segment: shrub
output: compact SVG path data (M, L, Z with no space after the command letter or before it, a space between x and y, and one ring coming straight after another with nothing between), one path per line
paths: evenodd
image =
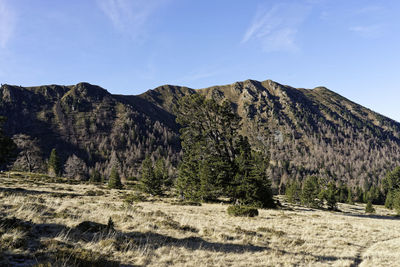
M84 221L82 222L76 226L76 230L78 230L83 233L87 232L91 233L95 233L99 232L106 231L108 226L106 225L95 222L89 221Z
M365 213L375 213L375 208L373 206L371 201L368 201L368 202L365 209Z
M170 205L186 206L201 206L203 205L199 202L193 201L175 201L170 203L172 204Z
M129 194L124 197L124 202L128 204L132 204L136 202L145 202L147 200L146 197L140 194Z
M233 206L229 206L227 210L227 213L231 216L249 217L253 217L258 216L258 211L256 208L247 206L235 205Z
M116 168L114 166L111 171L111 172L108 185L109 188L120 189L122 188L122 185L119 174Z

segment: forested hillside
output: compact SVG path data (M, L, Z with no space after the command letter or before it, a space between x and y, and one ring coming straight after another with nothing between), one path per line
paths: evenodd
M0 115L7 117L3 131L13 138L19 149L19 155L12 168L33 171L46 171L46 162L52 149L56 147L64 164L69 158L88 173L94 169L107 176L115 165L124 178L136 177L140 171L140 165L146 155L152 155L153 159L165 157L170 174L174 173L180 157L179 127L175 121L176 103L182 96L199 93L220 103L227 99L241 118L240 133L248 137L253 147L264 154L269 160L268 172L275 188L282 188L291 179L301 180L310 175L341 181L349 185L367 187L377 183L400 162L400 124L359 105L323 87L312 89L298 89L268 80L263 82L249 80L228 85L195 90L185 87L164 85L138 96L113 95L98 86L82 83L72 86L56 86L25 87L2 85L0 92Z
M95 169L107 176L110 172L114 165L125 178L136 176L141 162L147 154L151 154L155 158L164 157L169 165L176 165L180 149L179 139L173 117L169 114L159 110L158 108L135 97L126 97L112 95L102 88L85 83L81 83L74 86L59 86L55 85L25 88L16 86L3 85L1 89L0 114L8 118L4 127L6 133L12 136L19 149L19 155L12 167L15 169L47 172L46 161L52 149L56 148L64 164L70 158L73 165L71 171L83 171L83 177L88 177L89 171ZM77 173L66 173L67 176L73 176Z

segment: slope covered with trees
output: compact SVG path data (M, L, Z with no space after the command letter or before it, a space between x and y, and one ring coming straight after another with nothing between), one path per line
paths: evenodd
M95 170L107 176L115 165L123 178L139 177L142 162L148 154L154 163L158 158L164 158L170 175L176 176L176 169L182 155L179 137L179 126L175 121L178 114L177 103L183 96L199 94L220 104L226 101L240 118L238 133L247 138L250 144L267 162L266 170L274 188L282 193L289 182L295 180L302 183L308 176L317 176L328 181L336 181L337 185L341 184L368 189L373 185L380 185L387 172L392 170L400 163L400 124L359 105L323 87L312 89L299 89L279 84L270 80L261 82L249 80L228 85L196 90L184 87L165 85L137 96L112 95L100 87L84 83L73 86L45 86L25 88L17 86L3 85L0 91L0 115L9 117L3 128L7 135L12 136L19 149L19 155L14 164L15 168L47 171L46 161L54 147L58 152L63 165L74 155L83 161L87 168L87 176Z
M135 99L137 97L126 97L112 95L102 88L85 83L81 83L74 86L59 86L55 85L25 88L17 86L3 85L0 91L0 114L8 118L4 126L4 131L12 137L18 148L18 156L12 167L17 170L48 172L47 160L53 148L59 153L64 175L74 177L78 176L86 180L95 169L103 175L109 175L113 166L126 178L134 177L138 175L141 162L147 154L155 158L165 158L169 169L176 165L180 149L179 138L174 120L167 117L174 117L165 111L166 116L162 117L163 113L155 105ZM162 119L152 116L156 112Z

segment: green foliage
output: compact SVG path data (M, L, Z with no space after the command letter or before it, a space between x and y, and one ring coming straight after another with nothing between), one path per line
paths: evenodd
M349 204L354 204L352 191L350 187L349 186L347 191L348 193L346 203Z
M395 194L396 191L395 191L392 190L387 193L385 203L385 207L389 209L393 209L394 200Z
M366 207L365 208L365 213L375 213L375 208L373 207L372 202L370 199L367 203Z
M383 181L383 189L386 194L385 207L391 209L395 208L395 203L397 200L399 194L400 188L400 166L396 167L393 171L388 173Z
M113 167L111 171L110 178L109 177L108 187L110 188L117 189L121 189L122 187L122 185L119 174L116 168L117 167Z
M346 203L348 199L349 192L349 188L346 185L342 184L341 184L338 189L339 193L337 201L341 203Z
M98 183L102 182L102 178L100 172L97 170L93 170L91 173L89 180L89 182L94 183Z
M400 188L400 166L398 167L396 167L392 172L388 172L386 176L383 181L383 187L385 191L386 192L387 192L398 189Z
M232 205L234 206L230 206L227 208L227 212L230 216L243 217L253 217L258 216L258 211L256 208L247 206L239 205Z
M292 181L294 182L288 184L286 188L285 194L288 202L293 203L298 203L300 200L301 192L301 188L300 184L296 181Z
M336 186L334 182L330 182L328 185L327 189L325 189L323 195L326 202L327 206L329 210L337 210L337 199L336 201L337 194L337 190Z
M140 186L141 190L147 193L154 195L162 195L163 191L162 186L163 180L166 174L165 175L165 170L163 170L162 166L157 167L155 172L151 158L148 155L142 163L142 173L140 181Z
M363 199L364 192L363 192L362 188L358 186L356 189L355 196L355 201L358 202L364 202Z
M235 170L235 149L234 145L239 125L240 118L230 110L232 109L226 101L223 105L219 105L213 100L208 100L197 94L182 98L179 102L177 121L181 126L181 135L183 155L179 168L177 183L177 188L181 197L189 198L195 200L213 200L220 196L224 190L228 187L232 174Z
M178 171L178 178L176 182L176 187L179 195L184 198L196 201L208 201L215 200L221 196L226 196L242 204L264 207L274 207L270 182L266 174L266 167L261 155L253 152L247 139L238 134L240 118L233 111L227 101L220 105L215 101L205 99L202 95L195 94L183 98L179 101L177 121L182 126L181 133L183 156Z
M161 158L155 162L154 171L155 176L156 180L160 181L161 185L162 186L169 187L171 184L168 173L168 168L167 170L165 159Z
M8 162L11 157L15 154L17 147L13 140L3 134L3 123L5 122L6 118L0 116L0 166Z
M303 185L303 187L301 197L301 201L303 205L314 208L318 208L321 206L320 193L320 187L318 178L315 176L311 176L307 177Z
M250 205L255 206L261 208L275 208L275 204L272 198L271 185L269 180L266 174L266 164L262 157L259 153L253 153L248 156L248 160L243 160L245 165L240 166L235 179L237 184L236 191L235 195L239 202L244 205Z
M395 191L392 191L392 207L396 212L399 216L400 214L400 189L399 189Z
M62 172L62 167L60 159L58 154L55 148L53 148L50 155L48 163L48 172L50 176L60 176Z
M139 202L143 202L147 201L146 197L144 195L140 194L129 194L124 197L124 202L131 205L132 204Z

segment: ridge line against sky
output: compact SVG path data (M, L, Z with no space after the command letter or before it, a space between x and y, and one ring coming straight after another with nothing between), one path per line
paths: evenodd
M102 86L113 93L128 94L138 94L164 84L173 84L197 88L226 84L248 79L261 80L269 79L298 88L310 88L324 86L362 105L400 122L400 108L396 100L400 97L399 87L400 53L398 49L400 42L400 2L393 0L380 1L366 0L285 0L281 1L269 0L239 1L224 0L216 1L154 0L116 0L60 1L0 0L0 82L28 86L47 84L74 84L85 81Z

